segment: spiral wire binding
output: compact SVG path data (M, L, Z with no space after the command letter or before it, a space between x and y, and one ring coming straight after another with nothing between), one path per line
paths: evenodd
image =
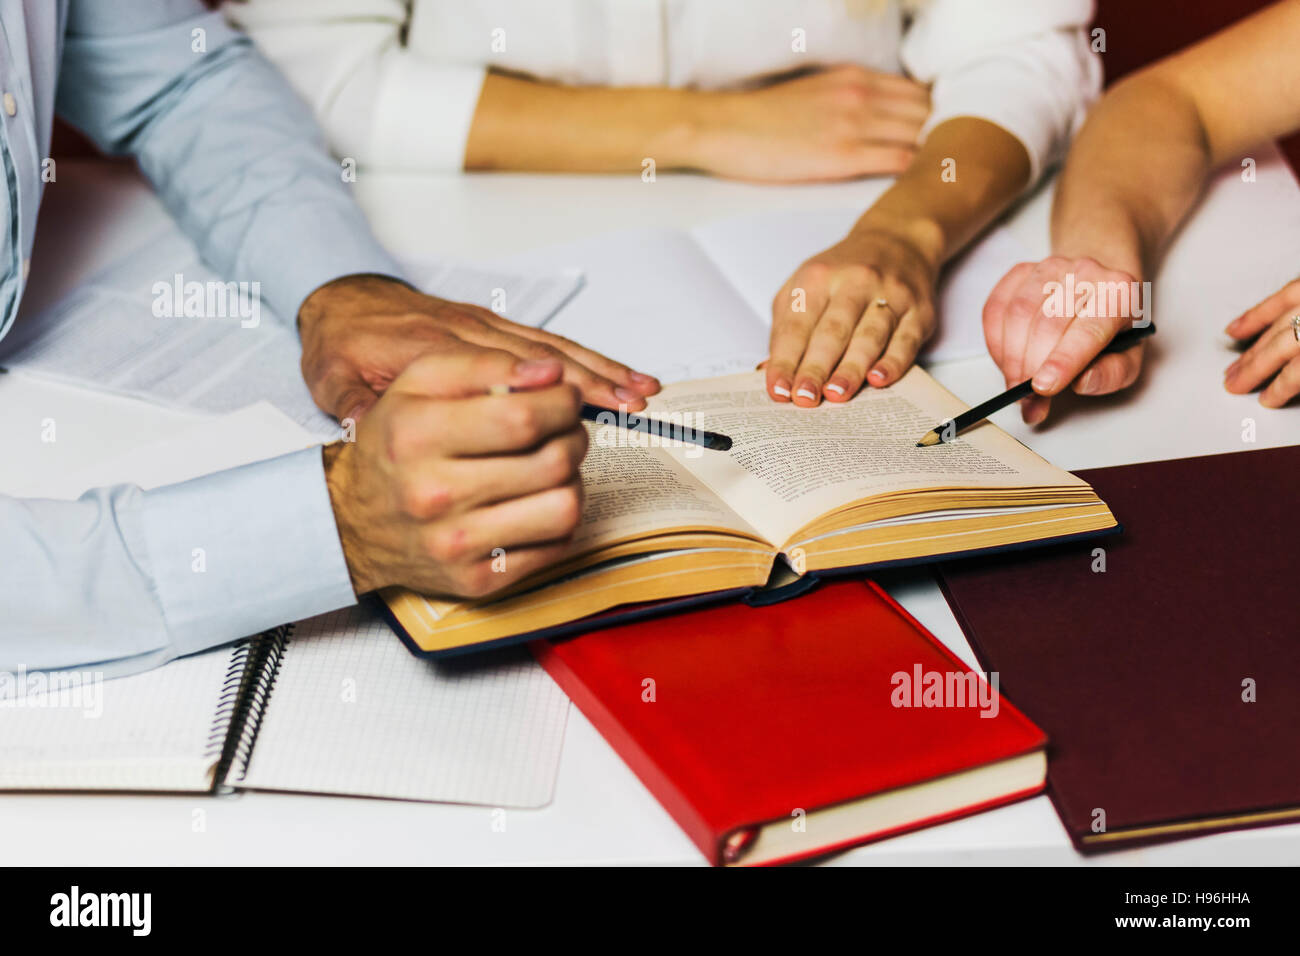
M232 657L222 689L205 757L219 757L213 771L213 791L219 793L233 792L232 773L238 768L238 780L242 780L246 774L268 700L277 678L284 652L292 635L294 624L285 624L267 631L238 645Z

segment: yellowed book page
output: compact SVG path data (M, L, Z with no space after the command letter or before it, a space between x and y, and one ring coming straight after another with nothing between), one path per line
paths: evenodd
M583 553L609 543L679 529L733 531L747 537L760 538L758 532L661 447L655 447L656 437L619 429L615 426L587 424L591 445L582 467L584 502L582 521L575 534L571 554Z
M889 389L866 388L849 403L826 403L810 409L772 401L766 394L762 371L670 385L651 399L647 413L730 436L734 445L728 453L667 448L663 451L704 482L713 492L773 543L781 547L799 529L820 516L857 501L886 493L933 488L1014 488L1048 486L1085 486L1084 482L1038 457L1004 432L987 423L968 430L951 443L918 449L915 442L935 425L967 409L965 405L916 366Z

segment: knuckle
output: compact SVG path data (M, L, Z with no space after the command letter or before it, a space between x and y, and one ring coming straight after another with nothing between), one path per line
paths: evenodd
M386 418L383 433L383 446L389 460L396 462L408 461L418 453L419 437L416 430L405 427L399 415Z
M489 563L480 561L457 568L453 575L453 581L458 592L467 597L476 598L483 597L491 593L498 582L494 580L492 571Z
M852 332L855 324L840 315L824 317L819 323L816 331L819 337L826 337L841 341L847 339Z
M527 445L535 443L540 436L541 424L539 415L534 406L528 402L517 401L507 404L502 413L502 424L511 440L519 444Z
M554 514L558 527L564 536L571 534L578 526L581 520L582 512L582 492L579 483L572 483L559 490L556 498Z
M1089 345L1095 345L1099 348L1105 346L1113 336L1115 330L1111 322L1097 319L1085 319L1078 322L1079 330L1089 341Z
M875 283L880 279L880 271L876 268L867 264L855 263L841 269L839 276L841 283L857 288Z
M810 261L801 266L797 274L795 285L807 284L816 286L824 284L829 281L833 269L828 263L821 261Z
M892 340L897 352L914 356L919 350L923 343L923 337L914 330L908 329L897 332Z
M827 369L818 361L806 362L799 367L798 377L802 378L806 377L815 381L820 382L825 380L827 376Z
M542 449L538 456L538 469L543 481L548 485L566 484L575 476L576 466L564 441L555 441Z
M565 405L565 417L567 421L577 422L581 411L582 403L582 391L577 385L570 382L562 382L559 387L559 392Z
M427 534L424 544L426 555L439 564L458 564L468 554L468 536L463 528L434 528Z
M856 77L849 75L835 87L833 94L836 105L842 109L856 112L861 110L870 104L872 100L872 94L860 77Z
M403 484L400 490L400 508L408 515L419 520L428 520L436 517L445 512L451 500L451 493L443 486L428 482L411 480Z

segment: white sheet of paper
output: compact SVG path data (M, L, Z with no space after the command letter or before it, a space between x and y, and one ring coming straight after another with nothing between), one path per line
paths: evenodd
M548 329L668 382L750 370L766 356L767 331L728 282L687 233L669 229L643 229L625 231L523 253L508 260L509 268L547 270L579 267L586 278L585 287L548 323Z
M33 316L24 316L3 343L2 362L34 374L172 406L214 413L229 413L260 399L269 401L317 437L333 439L339 435L338 424L317 408L300 374L301 346L293 326L264 309L221 317L157 316L158 283L187 289L190 283L218 285L218 277L202 263L194 246L175 229L171 229L105 268L49 308ZM541 326L582 286L582 273L571 270L552 275L511 273L495 268L422 258L408 261L414 283L428 293L489 308L497 304L523 324ZM184 296L173 310L183 311Z

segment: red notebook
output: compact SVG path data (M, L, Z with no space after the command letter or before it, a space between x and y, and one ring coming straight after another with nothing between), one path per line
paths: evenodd
M1040 793L1045 777L1045 735L977 674L971 672L874 583L854 580L826 584L801 598L762 607L728 605L620 626L566 640L531 644L541 663L714 864L767 864L813 857Z

